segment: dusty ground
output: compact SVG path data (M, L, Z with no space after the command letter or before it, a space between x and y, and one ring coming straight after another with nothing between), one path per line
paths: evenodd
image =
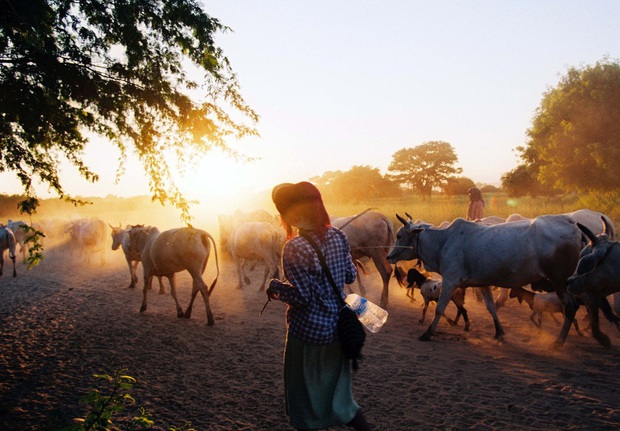
M79 264L79 259L52 251L41 265L30 272L20 266L18 278L0 277L0 430L59 430L86 411L79 399L96 387L106 389L92 374L113 372L121 366L139 381L132 391L138 405L147 408L160 431L189 422L197 430L290 430L284 411L281 361L285 331L283 305L273 303L259 316L266 295L256 290L262 271L253 271L253 284L242 290L236 289L236 274L230 261L220 261L221 276L210 300L217 321L213 327L207 327L203 302L198 298L191 319L177 319L172 297L150 291L148 310L140 314L142 280L136 290L127 289L130 280L120 252L109 255L105 266ZM611 337L615 347L604 349L589 336L581 338L572 330L562 351L549 349L560 328L548 318L541 333L533 329L527 306L510 303L499 312L507 334L503 343L494 342L492 320L484 308L468 293L467 303L473 328L467 333L442 321L437 336L430 342L417 341L427 325L419 325L421 298L411 304L402 289L392 280L388 322L380 333L367 336L366 359L354 379L354 395L378 430L620 430L620 333L604 321L601 328ZM183 274L179 276L181 304L187 306L190 290L189 277ZM378 303L380 280L375 272L366 282L372 289L366 297ZM204 277L208 284L214 279L215 269L211 262ZM447 310L452 316L455 310L451 304ZM427 322L434 315L432 305Z

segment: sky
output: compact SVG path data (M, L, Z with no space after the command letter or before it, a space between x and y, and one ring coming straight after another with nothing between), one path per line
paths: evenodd
M556 86L569 67L589 66L606 57L620 59L620 1L499 1L235 0L200 0L208 13L233 30L215 37L236 72L245 101L261 116L257 127L261 137L228 142L232 147L257 160L250 163L238 163L216 153L197 163L197 169L178 179L179 188L191 198L240 194L271 189L277 183L302 181L335 169L345 171L357 165L371 166L385 174L395 152L431 141L446 141L453 146L463 175L478 183L500 185L500 177L520 164L516 147L526 145L526 133L545 92ZM114 184L117 153L112 145L99 140L88 147L86 160L102 179L95 185L85 182L69 166L61 169L68 193L83 196L128 196L149 194L147 180L134 156L130 156L126 174ZM3 173L1 193L21 192L16 181Z

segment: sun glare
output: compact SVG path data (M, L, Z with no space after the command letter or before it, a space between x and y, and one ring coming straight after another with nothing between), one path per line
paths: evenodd
M253 180L255 176L250 162L237 161L221 153L213 152L207 156L192 169L187 171L184 175L177 177L178 185L182 192L186 194L188 198L200 200L207 199L216 199L220 201L231 201L243 199L244 195L255 193L261 185Z

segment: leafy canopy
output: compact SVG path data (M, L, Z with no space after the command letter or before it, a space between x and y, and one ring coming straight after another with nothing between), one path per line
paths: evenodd
M531 128L527 132L529 139L526 148L518 148L529 171L536 174L541 183L565 191L599 192L618 188L617 166L620 162L620 63L605 59L592 66L578 68L572 67L556 86L545 93L540 106L536 111Z
M418 192L423 196L431 196L432 189L435 187L440 187L446 183L447 179L462 172L462 168L458 168L454 166L459 160L451 144L441 141L430 141L417 146L413 148L405 148L398 151L392 156L393 158L387 170L394 173L393 177L399 184L407 184Z
M188 204L172 181L170 159L177 159L176 167L182 172L192 160L214 148L219 148L234 157L241 157L224 142L227 136L241 137L256 134L257 115L246 103L240 94L238 81L221 49L215 45L214 35L229 29L205 13L195 0L0 0L0 172L13 172L20 179L27 197L22 209L31 214L38 204L32 182L38 179L63 198L73 200L64 192L57 167L62 156L73 164L85 179L95 183L99 177L83 162L83 152L90 133L105 137L120 150L118 175L122 175L128 150L135 151L148 175L154 200L175 205L182 211L182 218L189 218Z
M385 197L394 197L400 195L400 190L397 184L392 181L381 174L378 168L374 168L370 166L354 166L346 172L338 171L329 171L320 176L309 179L316 183L322 193L324 198L347 203L358 203L369 199Z

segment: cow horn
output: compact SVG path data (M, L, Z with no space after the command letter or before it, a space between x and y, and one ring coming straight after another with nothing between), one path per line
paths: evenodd
M579 223L577 223L577 225L579 228L587 237L592 243L596 242L597 238L590 229L583 225Z
M601 216L601 217L603 224L604 230L603 228L603 233L607 235L611 238L612 230L610 226L606 217Z
M409 221L413 221L412 217L409 213L405 212L406 216L408 217Z
M407 221L398 214L396 214L397 219L404 225L406 226L408 223L408 221Z

